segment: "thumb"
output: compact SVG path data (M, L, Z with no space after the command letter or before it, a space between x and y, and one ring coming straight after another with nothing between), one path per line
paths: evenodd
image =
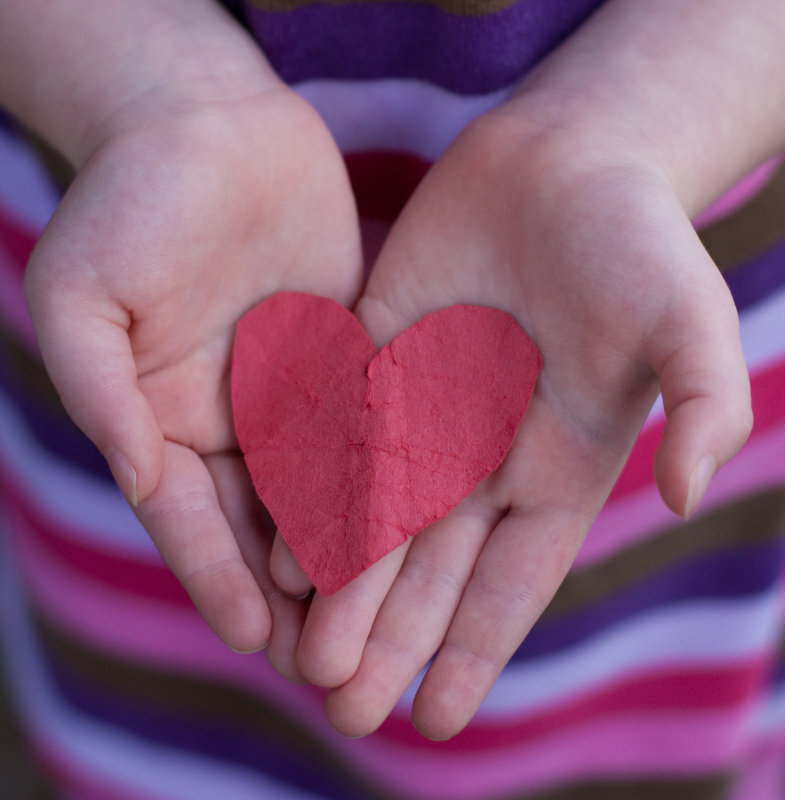
M380 347L392 341L396 336L431 312L456 302L451 296L451 288L446 281L432 281L429 268L422 263L422 249L418 248L413 251L406 246L408 241L406 224L409 216L404 208L403 218L398 220L392 228L379 252L362 293L352 310L376 346Z
M137 373L129 336L130 314L91 284L71 285L52 276L35 252L25 277L25 290L45 365L68 414L103 454L118 485L129 502L135 506L149 495L157 485L162 467L163 437L150 404L137 386Z
M654 463L655 476L663 499L673 511L687 517L694 512L716 471L740 450L749 436L752 426L752 416L749 379L740 341L737 314L727 287L712 263L712 278L695 296L689 308L681 308L662 322L650 362L658 375L666 417L666 426Z

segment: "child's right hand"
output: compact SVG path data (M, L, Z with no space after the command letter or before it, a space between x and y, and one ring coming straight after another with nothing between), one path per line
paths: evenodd
M231 417L228 380L233 332L238 318L255 303L277 291L294 289L326 295L350 305L362 279L362 257L354 203L341 156L317 114L276 78L240 28L211 5L189 1L189 23L202 12L210 46L220 51L222 38L231 58L209 61L196 30L175 31L159 59L163 70L157 85L149 74L152 55L138 68L149 73L114 103L112 114L98 114L70 154L79 171L36 248L26 276L26 291L45 363L70 415L105 455L118 482L162 554L212 628L232 647L243 652L265 646L271 634L271 613L260 587L268 588L266 543L260 536L258 500L246 491L249 481L236 444ZM157 5L171 12L176 3L140 4L127 11L114 4L92 14L131 15L144 37L142 6L155 18ZM285 636L287 615L300 613L292 601L267 593L276 606L277 636ZM152 25L149 37L167 40L166 31ZM117 59L134 52L131 46L117 50ZM107 70L116 78L117 63Z

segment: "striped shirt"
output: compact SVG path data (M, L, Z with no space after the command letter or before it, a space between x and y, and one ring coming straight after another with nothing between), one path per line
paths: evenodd
M360 740L342 739L326 724L320 689L287 683L270 668L263 655L234 655L207 629L114 486L102 458L69 421L44 373L22 294L23 266L60 193L10 121L0 127L0 493L2 626L9 679L20 718L48 780L67 796L84 800L388 800L392 798L571 800L642 798L773 800L785 797L785 580L785 214L785 175L766 164L696 221L707 246L723 269L739 310L743 345L751 376L756 427L743 451L716 477L698 516L683 523L662 505L651 472L652 456L665 422L660 406L653 410L625 469L556 598L507 667L469 727L449 742L428 742L408 722L413 686L378 732ZM576 29L598 5L597 0L255 0L225 3L257 39L279 74L319 110L346 156L361 211L368 218L393 219L424 172L471 119L503 101L528 70Z

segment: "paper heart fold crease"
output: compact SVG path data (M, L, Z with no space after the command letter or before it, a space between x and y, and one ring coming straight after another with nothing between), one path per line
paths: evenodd
M449 512L503 462L527 407L543 363L538 349L512 316L492 307L456 305L426 316L379 351L354 315L334 301L308 294L289 292L272 296L247 313L237 325L232 367L232 401L236 433L256 490L291 550L320 593L332 594L400 544Z

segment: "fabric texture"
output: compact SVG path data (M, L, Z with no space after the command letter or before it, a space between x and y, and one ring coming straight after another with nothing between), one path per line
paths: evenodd
M42 768L64 796L81 800L360 800L418 798L460 800L613 800L668 797L695 800L776 800L785 796L785 580L785 194L764 190L770 220L764 240L751 236L724 273L740 311L742 339L752 381L755 426L748 444L714 481L698 516L685 524L665 509L653 481L650 462L664 425L662 410L656 406L610 499L597 520L568 578L467 729L449 742L426 742L408 723L411 689L379 732L355 742L334 734L323 716L321 690L285 682L262 656L234 655L207 629L119 494L101 457L66 417L42 367L21 287L25 262L60 194L14 124L4 119L0 128L0 438L1 617L8 679L18 713ZM370 218L392 219L429 165L472 118L500 102L527 70L575 29L598 4L595 0L331 2L259 0L227 3L258 39L277 69L322 114L346 156L362 214ZM723 262L723 231L736 230L748 209L724 203L709 214L705 240ZM754 186L785 185L773 164ZM740 189L734 202L747 201L750 191Z

